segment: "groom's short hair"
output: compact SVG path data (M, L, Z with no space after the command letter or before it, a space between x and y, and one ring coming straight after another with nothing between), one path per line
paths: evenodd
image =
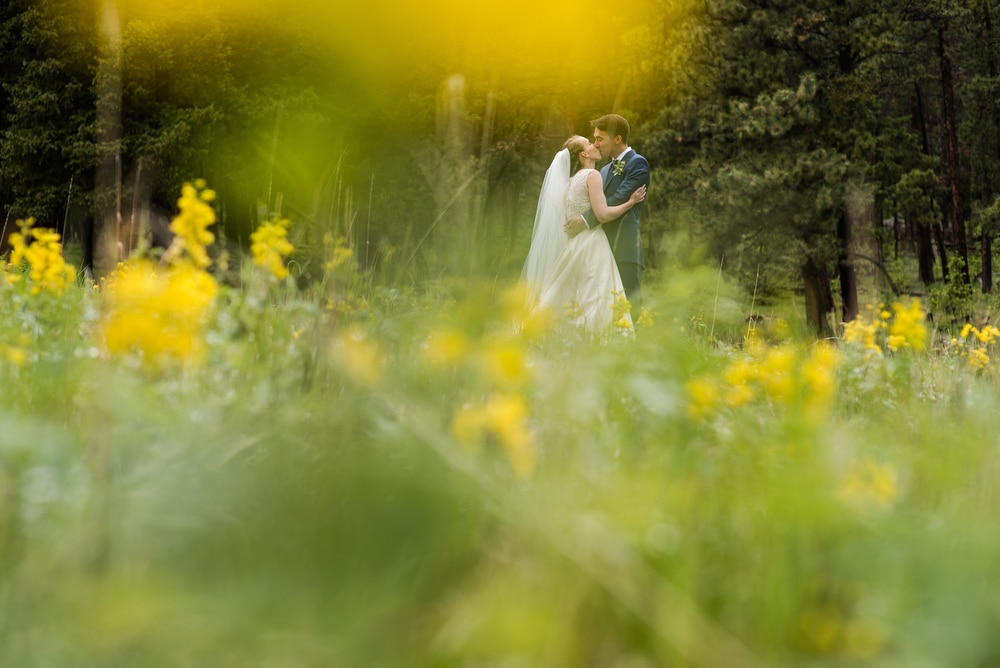
M628 121L622 116L615 114L607 114L595 120L591 121L593 127L608 134L611 138L620 135L625 145L629 144L630 127Z

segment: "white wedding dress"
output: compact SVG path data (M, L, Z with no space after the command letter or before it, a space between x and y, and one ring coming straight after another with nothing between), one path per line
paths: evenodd
M611 249L606 236L598 225L568 240L543 270L545 275L538 279L537 292L531 291L532 296L537 294L537 308L553 310L588 332L597 334L607 332L615 323L615 298L624 300L624 287ZM568 180L558 214L536 218L533 239L525 274L530 273L528 265L532 260L538 242L553 234L549 226L558 226L558 232L566 239L562 227L566 218L581 214L591 208L586 180L590 169L581 169ZM626 330L631 331L632 321L628 312L618 314L618 318L625 318ZM539 200L539 213L543 207L543 201ZM543 184L543 200L546 189Z

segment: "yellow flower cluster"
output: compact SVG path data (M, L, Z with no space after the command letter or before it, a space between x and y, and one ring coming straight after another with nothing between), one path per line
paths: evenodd
M865 307L869 313L868 318L859 313L855 320L845 323L843 338L846 344L859 344L868 360L872 355L881 356L883 351L879 343L881 333L888 329L887 322L892 315L880 305L876 313L876 307L870 304Z
M897 302L893 303L891 313L882 306L867 305L868 316L861 314L852 322L844 323L844 341L848 344L859 344L865 354L866 361L872 357L883 355L882 342L892 353L906 347L917 351L925 349L927 339L926 316L919 299L914 298L907 304Z
M992 345L1000 335L1000 329L988 324L981 330L966 322L960 334L960 338L965 339L971 334L983 345Z
M339 237L334 241L331 234L326 234L323 240L324 246L333 248L330 252L330 259L325 263L324 268L326 272L332 272L344 265L352 259L353 255L353 250L347 245L347 241L345 237Z
M526 341L534 341L542 339L551 331L555 323L555 313L553 309L538 307L528 299L528 285L519 283L504 291L500 296L501 316L504 322L511 323L516 336L511 337L507 331L497 339L512 339L522 343ZM575 301L573 306L566 305L566 315L569 319L582 316L582 310ZM570 308L579 310L579 315L571 314Z
M528 363L526 350L520 342L509 338L501 337L491 337L483 341L474 363L483 379L492 387L516 388L531 380L532 376L532 370Z
M720 404L721 390L720 385L714 377L697 377L687 383L686 387L688 398L688 413L693 419L700 420L705 419L714 414Z
M102 290L103 316L98 331L98 336L106 352L113 356L136 354L151 367L161 369L175 363L187 366L196 365L203 361L206 351L205 331L212 312L218 287L212 275L187 262L164 270L145 258L120 266L106 281Z
M583 316L583 310L578 300L574 300L573 302L566 303L564 306L564 311L566 319L572 321L580 321Z
M958 337L954 337L949 341L948 349L952 354L966 358L969 365L976 370L981 370L989 368L991 364L991 359L987 350L994 345L1000 335L1000 330L992 325L986 325L981 330L966 322Z
M840 498L849 504L862 507L869 507L886 508L893 504L899 497L900 493L895 470L889 464L881 464L871 457L866 457L862 460L853 462L842 479L839 491Z
M368 311L370 307L369 303L363 296L348 294L340 298L327 298L324 307L326 311L334 313L338 315L351 316L361 312Z
M851 322L844 323L844 342L850 345L859 345L864 352L866 361L883 355L882 343L893 353L905 347L914 350L923 350L927 345L927 327L925 323L927 316L919 299L913 298L908 305L900 302L893 303L891 312L886 310L883 304L876 306L870 304L864 308L868 313L867 317L861 313Z
M21 231L10 234L9 241L11 252L6 275L7 283L20 282L21 274L17 273L23 263L27 263L31 294L37 295L44 290L59 296L75 281L76 271L72 266L66 263L63 257L59 234L49 228L34 228L34 218L16 221Z
M214 200L216 195L214 191L206 188L204 180L198 179L193 184L185 183L182 188L182 194L177 203L180 211L171 221L170 230L175 234L175 238L165 255L167 261L173 263L183 258L189 259L196 267L204 268L212 264L205 248L214 242L214 234L207 229L216 222L216 215L210 204Z
M272 221L265 221L250 235L251 245L250 249L253 263L266 269L277 279L283 280L290 274L282 259L294 251L293 245L287 240L287 234L290 221L284 218Z
M193 184L185 183L178 204L180 213L172 219L170 227L175 237L159 265L142 256L122 264L103 283L101 292L103 316L97 330L98 337L106 353L113 356L137 355L148 367L162 369L174 364L192 366L202 363L207 352L206 331L213 313L218 287L215 279L203 269L211 264L206 248L216 238L207 228L215 223L215 214L210 204L215 198L214 191L207 189L204 180L198 180Z
M892 304L893 319L888 331L887 346L894 352L902 348L909 348L919 351L925 348L927 339L926 316L919 299L913 298L908 305L897 302Z
M630 314L631 310L631 305L623 293L614 292L614 301L612 305L613 313L613 322L616 327L625 330L632 330L633 324Z
M526 476L533 472L537 458L535 438L529 426L529 406L525 393L534 376L534 369L528 350L532 342L544 337L553 325L553 313L531 308L526 304L526 286L519 285L501 295L499 301L502 310L498 328L489 328L474 335L452 326L444 325L431 332L421 347L423 361L433 370L442 370L451 373L461 369L467 372L475 387L476 396L490 397L484 402L469 402L455 411L452 422L452 432L457 440L470 449L476 449L484 443L496 443L502 447L517 475Z
M456 439L466 447L475 448L488 441L495 440L503 449L515 473L522 478L530 476L536 467L537 455L533 434L528 425L528 406L523 396L516 393L496 393L481 405L464 405L455 414L452 424L452 431Z
M451 327L444 327L430 334L423 347L423 353L426 360L435 367L450 368L458 367L466 358L470 348L470 343L467 337L459 330Z
M23 347L19 346L15 346L0 342L0 358L5 359L11 364L17 367L22 367L26 365L28 361L28 351Z
M765 402L773 406L800 406L807 419L816 422L825 418L836 395L836 372L839 362L839 355L833 346L819 342L805 355L790 345L771 347L750 341L746 347L746 355L734 359L717 375L706 375L692 379L686 386L688 397L688 414L694 419L703 420L725 409L735 410L756 402Z

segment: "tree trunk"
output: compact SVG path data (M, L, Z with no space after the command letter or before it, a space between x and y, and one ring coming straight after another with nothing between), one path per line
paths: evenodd
M93 240L95 246L92 254L96 276L107 275L125 255L120 249L119 238L121 223L121 157L120 146L122 134L122 86L121 77L122 55L121 26L116 0L104 0L100 7L98 31L100 39L100 54L96 79L97 86L96 133L98 159L95 178L94 229Z
M893 217L893 223L892 227L893 231L893 258L898 260L899 254L899 245L900 241L899 224L899 217L898 212L894 210Z
M825 269L811 258L807 258L801 267L801 271L805 293L805 303L807 323L820 338L828 338L833 334L828 315L834 309L829 277Z
M942 280L946 283L949 279L949 275L948 256L944 232L944 221L939 221L933 225L933 231L942 267Z
M982 228L982 246L981 250L982 266L982 293L987 294L992 292L993 282L993 263L992 254L993 228L985 224ZM989 0L983 0L982 5L984 17L984 26L985 32L983 44L987 54L988 73L992 82L997 82L998 68L994 48L993 39L992 20ZM992 118L994 147L1000 154L1000 143L996 143L1000 137L1000 114L997 113L996 103L988 104L989 113ZM996 183L990 183L987 187L989 193L990 186L996 187Z
M858 313L858 289L856 272L851 256L853 229L853 221L846 204L837 225L837 234L840 247L838 262L840 288L842 299L842 312L843 322L849 322L854 320Z
M907 212L907 228L912 239L915 234L918 258L919 278L926 287L934 283L934 245L932 241L932 234L937 237L942 263L942 276L946 281L948 274L946 250L937 224L929 225L916 221L918 211ZM914 105L911 116L911 127L915 127L919 134L924 155L930 155L930 147L922 92L919 82L914 82ZM932 196L928 197L929 210L934 211L934 201Z
M916 234L918 263L918 274L921 281L925 286L932 285L935 279L934 270L934 254L933 249L932 236L930 227L922 223L914 225Z
M873 239L873 251L879 267L876 270L874 284L877 288L881 289L882 285L891 280L888 272L883 269L885 262L885 244L883 239L884 231L885 210L882 201L874 205L874 214L871 221L871 232Z
M982 265L982 293L987 294L992 291L993 275L992 244L992 237L988 232L984 230L982 237L981 257Z
M969 257L960 180L959 158L954 85L952 77L952 67L948 52L948 24L946 20L939 30L939 43L940 71L942 91L942 126L946 156L946 178L949 190L949 202L957 253L963 261L961 277L965 284L970 284L969 268Z

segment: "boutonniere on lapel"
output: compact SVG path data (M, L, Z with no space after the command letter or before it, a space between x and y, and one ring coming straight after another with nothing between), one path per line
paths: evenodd
M619 176L623 175L625 170L625 164L624 160L618 159L612 161L612 170L615 176Z

